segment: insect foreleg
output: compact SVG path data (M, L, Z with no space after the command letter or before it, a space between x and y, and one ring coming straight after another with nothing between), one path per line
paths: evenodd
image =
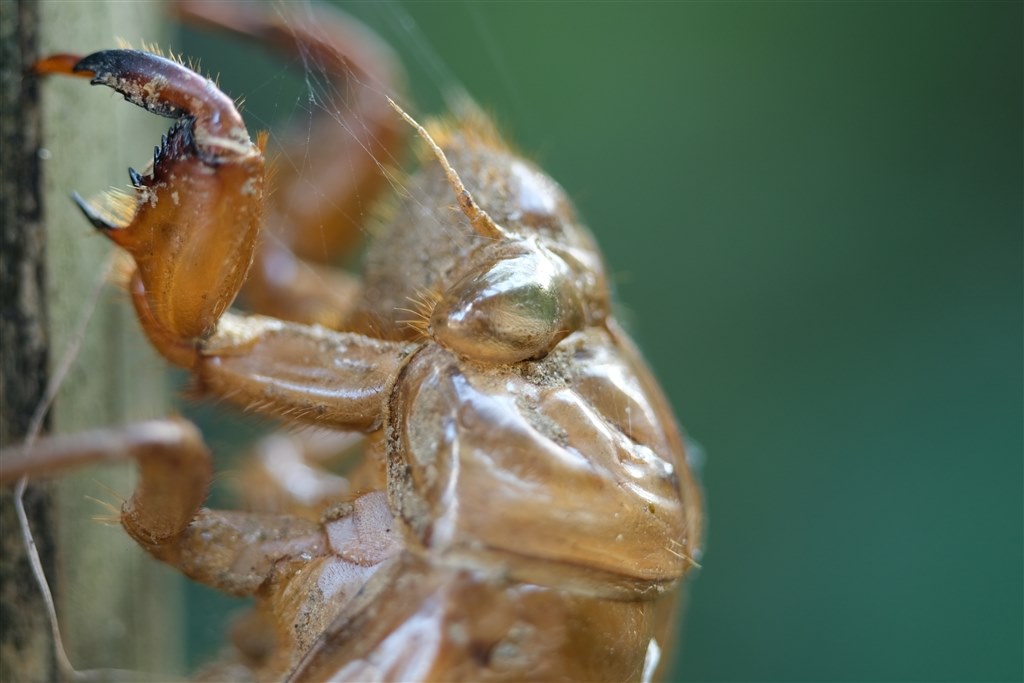
M291 420L356 431L371 431L381 426L384 393L407 355L415 348L415 344L383 341L352 333L334 332L315 326L311 327L258 316L224 315L214 336L192 346L160 334L160 329L148 324L145 301L137 285L132 293L141 321L155 347L169 359L193 371L202 391L225 398L247 409Z
M157 148L152 165L142 173L129 171L135 194L113 192L88 201L78 199L79 206L97 229L131 254L155 324L166 334L185 341L208 334L235 297L248 270L258 232L263 201L264 164L261 146L252 142L232 101L211 82L175 61L135 50L107 50L73 61L74 57L59 55L42 60L35 66L38 72L90 77L93 84L107 85L146 110L176 120Z
M130 50L105 50L80 59L60 54L37 63L38 72L91 76L91 83L109 86L146 110L178 119L157 151L152 168L144 175L130 172L136 191L134 202L112 196L100 201L79 203L94 225L131 255L136 267L128 288L144 331L161 355L196 374L203 389L251 408L279 416L353 430L372 430L381 425L382 393L411 347L355 335L332 335L321 328L285 324L269 319L222 316L237 294L253 257L264 198L264 167L262 143L252 144L233 102L211 82L176 62L156 55Z

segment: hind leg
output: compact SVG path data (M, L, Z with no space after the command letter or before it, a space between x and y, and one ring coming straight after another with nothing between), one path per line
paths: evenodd
M211 456L195 427L184 420L158 420L131 425L117 429L103 429L43 439L29 448L10 448L0 451L0 484L10 484L25 476L45 476L92 464L135 461L139 479L130 498L124 501L118 515L120 524L134 540L151 554L177 568L192 578L233 594L253 594L270 570L260 562L246 562L244 572L234 569L235 559L242 554L263 552L265 543L290 539L294 548L305 551L323 544L316 526L300 520L284 517L273 519L230 512L201 509L212 478ZM260 544L243 538L250 529L260 529Z
M135 490L120 510L119 521L127 533L150 554L192 579L235 596L253 596L257 599L255 615L241 622L232 637L239 651L225 666L235 667L239 675L256 669L273 672L272 679L287 671L383 564L402 548L383 491L371 492L323 511L316 522L296 516L205 509L201 507L212 476L211 456L194 426L182 420L163 420L40 440L31 447L0 450L0 484L12 483L25 476L55 475L82 465L134 461L139 474Z

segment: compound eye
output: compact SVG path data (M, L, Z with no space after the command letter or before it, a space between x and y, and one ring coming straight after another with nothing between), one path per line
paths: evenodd
M486 269L470 274L451 288L434 310L431 319L431 331L435 341L466 358L495 363L511 363L544 356L562 339L581 325L583 318L582 305L573 288L572 276L565 263L555 256L538 251L532 251L509 258L501 259Z

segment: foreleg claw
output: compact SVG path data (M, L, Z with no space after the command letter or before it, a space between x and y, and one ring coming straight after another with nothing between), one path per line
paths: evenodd
M264 196L263 138L253 143L233 102L214 83L173 60L137 50L105 50L79 59L71 55L54 55L36 63L36 72L90 78L92 84L105 85L124 95L126 100L159 115L177 119L156 149L151 166L142 174L129 169L134 195L114 192L87 202L76 195L74 199L91 223L133 256L145 296L135 298L136 305L149 309L142 318L157 329L146 329L151 338L171 339L182 345L209 335L240 289L250 266L259 228Z

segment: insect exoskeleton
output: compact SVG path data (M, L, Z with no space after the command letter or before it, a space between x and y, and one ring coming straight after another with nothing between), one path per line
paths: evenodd
M186 16L311 55L346 86L348 124L322 112L310 126L318 133L305 178L282 172L275 192L267 190L264 137L252 141L234 104L206 79L175 60L136 50L109 50L82 57L59 56L39 62L40 71L83 76L121 92L128 101L175 121L149 169L131 173L133 196L79 202L89 221L131 256L133 272L126 284L144 331L160 354L193 373L200 391L276 418L369 436L347 486L302 448L270 446L259 464L264 488L248 502L264 511L209 510L201 507L212 473L209 454L194 428L180 420L43 442L29 453L4 455L4 479L112 458L136 460L141 482L120 513L123 527L144 549L192 578L233 594L255 596L256 608L234 640L234 652L203 675L271 680L650 680L668 643L676 589L700 546L700 500L671 409L635 347L612 317L601 252L559 185L505 143L492 124L472 106L424 128L389 97L400 93L398 64L377 38L341 14L284 24L278 14L241 15L233 6L179 3ZM421 139L419 170L406 177L367 249L362 280L326 264L353 247L363 225L342 208L355 194L363 204L389 187L380 159L398 149L409 129ZM316 498L303 497L287 481L298 470L322 485ZM249 314L227 310L240 292Z

